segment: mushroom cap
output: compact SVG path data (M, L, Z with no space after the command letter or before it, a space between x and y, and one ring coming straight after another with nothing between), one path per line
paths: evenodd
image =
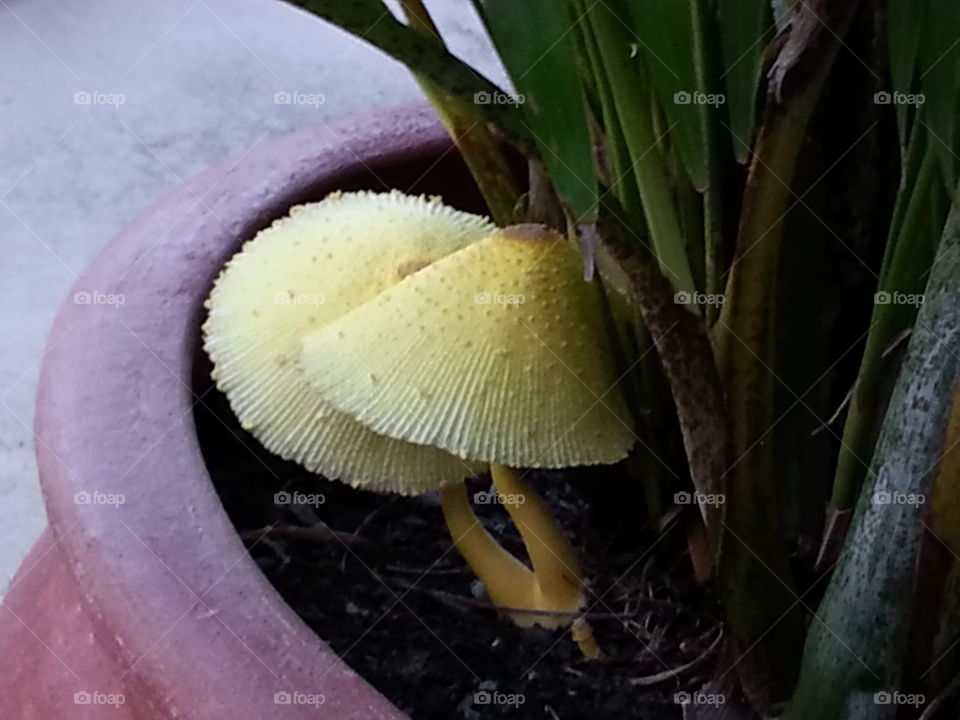
M394 193L335 193L321 202L292 208L289 216L275 222L245 245L224 267L207 302L209 316L203 327L205 348L214 364L213 376L240 421L267 449L323 475L374 491L419 494L482 471L483 466L469 464L437 448L416 445L379 435L328 405L306 382L298 363L303 337L339 317L423 267L489 234L495 227L485 218L447 208L437 200Z
M581 254L564 237L537 224L505 228L444 258L390 288L304 339L301 363L312 386L333 405L379 433L402 440L442 448L462 458L520 467L554 468L615 462L626 456L634 441L632 423L621 391L603 316L598 284L583 281Z

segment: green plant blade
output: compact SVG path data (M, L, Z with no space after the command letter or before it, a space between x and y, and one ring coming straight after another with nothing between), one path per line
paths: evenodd
M932 212L928 202L938 191L937 155L929 148L927 133L918 126L909 145L905 170L906 182L901 185L876 295L877 300L871 319L871 327L851 398L836 469L831 504L837 510L850 509L856 501L865 473L865 462L872 454L877 432L875 418L883 400L879 396L884 371L891 367L885 353L896 337L913 323L917 310L916 305L896 300L918 295L922 290L925 271L932 261L943 220L942 215Z
M763 54L767 40L773 37L771 15L768 0L723 0L717 3L717 12L724 68L721 78L724 84L734 151L739 162L746 163L752 146L752 139L758 91L761 78Z
M575 25L583 20L572 16L567 3L554 0L481 0L479 4L482 18L517 91L523 98L521 109L526 123L541 148L541 156L559 195L569 206L578 222L594 220L597 200L596 176L585 96L578 69Z
M838 566L812 626L804 650L801 678L785 720L817 720L834 717L855 720L880 720L894 717L897 706L874 694L899 691L913 587L925 508L921 498L929 497L933 474L942 453L946 427L960 365L960 206L956 199L942 239L940 256L932 268L926 294L890 404L872 462L875 480L863 486L855 519Z
M736 666L745 692L757 709L772 715L790 696L798 667L796 651L802 642L802 616L792 588L792 572L777 522L782 491L772 443L765 441L768 431L776 423L774 378L779 365L773 351L776 334L775 278L781 265L781 247L797 162L816 105L857 6L822 3L817 12L804 4L777 58L780 87L773 93L777 100L767 105L744 197L736 253L720 318L713 330L732 427L732 454L737 460L727 479L727 534L719 564L720 587L727 619L745 657ZM807 65L801 73L797 65Z
M296 5L344 29L385 52L448 93L472 104L476 97L502 95L504 91L450 53L443 45L398 21L381 0L290 0ZM486 120L500 127L519 148L536 157L539 152L538 147L520 112L514 105L506 103L477 103L477 110Z
M948 187L954 188L956 171L957 129L956 118L960 88L960 45L956 42L960 33L960 4L941 0L930 4L919 35L923 38L918 54L918 68L920 87L922 93L926 128L933 137L932 144L939 156Z
M707 104L710 88L707 81L703 50L698 31L703 27L702 0L635 0L629 4L633 31L638 41L638 52L643 59L658 98L672 128L670 133L693 185L702 192L708 185L710 159L708 149L710 115L718 105Z
M662 268L676 290L692 294L696 289L685 244L671 191L671 181L658 136L654 131L650 99L652 91L643 65L629 54L632 40L628 27L629 14L624 0L611 0L607 2L592 4L585 10L609 87L614 113L630 158L654 252Z
M908 94L913 92L915 74L920 37L920 29L927 4L926 0L888 0L888 25L890 69L893 90L899 93ZM909 105L898 103L896 109L901 146L905 145L909 132Z

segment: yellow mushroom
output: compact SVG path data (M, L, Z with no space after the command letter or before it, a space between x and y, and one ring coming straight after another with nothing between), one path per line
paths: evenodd
M321 202L298 207L250 240L225 266L208 300L209 317L203 327L205 348L213 362L216 385L225 392L238 419L268 450L327 476L373 489L418 494L467 477L486 466L465 461L436 447L413 444L381 435L332 407L307 385L298 362L304 336L331 322L431 263L489 234L494 228L486 218L454 210L433 199L390 193L335 193Z
M492 601L504 607L546 612L513 615L519 625L565 626L585 601L577 558L549 512L515 468L554 468L613 463L626 456L635 439L604 328L599 291L594 283L583 282L580 254L558 234L541 225L520 225L499 230L431 264L305 338L301 360L307 380L331 405L384 436L441 449L468 461L489 463L495 488L522 535L532 566L532 571L503 549L478 524L462 484L440 489L444 512L458 549L487 587ZM582 623L576 627L586 654L596 654L596 647Z

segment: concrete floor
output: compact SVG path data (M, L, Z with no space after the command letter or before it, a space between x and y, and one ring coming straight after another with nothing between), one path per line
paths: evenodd
M159 196L201 170L268 137L365 109L413 102L422 97L405 69L365 44L277 0L0 0L0 375L0 593L45 524L32 445L33 399L46 336L57 308L73 281L112 234ZM498 82L504 79L468 3L438 0L429 4L453 51ZM277 92L324 95L322 105L275 104Z

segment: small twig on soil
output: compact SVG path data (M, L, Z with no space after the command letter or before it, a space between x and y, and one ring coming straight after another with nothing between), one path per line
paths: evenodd
M291 563L291 557L283 549L280 544L268 538L263 538L262 536L255 539L258 541L264 546L270 549L281 561L281 567L285 567Z
M714 640L707 649L703 651L700 655L689 662L676 668L667 670L650 675L638 678L634 678L629 681L631 685L638 686L648 686L678 678L683 674L696 668L715 652L718 647L723 636L723 632L721 629Z
M534 610L499 606L487 601L439 590L418 587L414 584L398 582L395 584L401 589L427 595L445 604L519 615L527 614L544 616L571 617L582 617L589 620L614 619L621 621L628 621L633 617L640 617L640 612L634 616L609 612L605 613L595 612L582 613L554 612L543 610ZM669 603L651 598L640 598L641 602L674 607Z
M429 569L429 575L441 575L472 576L471 571L466 567L455 567L451 568L433 568ZM414 575L418 577L424 576L425 572L423 568L411 568L399 566L385 566L383 571L404 575Z
M368 514L364 518L355 529L353 534L358 537L361 532L374 517L383 509L388 507L396 501L397 497L390 497L388 500L377 506ZM345 572L348 553L344 552L341 558L340 565L341 572Z
M376 507L368 514L364 518L356 528L353 534L359 534L380 511L390 506L396 501L396 497L390 497L389 499Z
M319 541L325 542L332 541L338 541L348 546L372 544L371 539L349 533L334 530L323 524L308 527L281 525L245 531L240 533L241 540L258 541L266 537L272 537L310 542Z

